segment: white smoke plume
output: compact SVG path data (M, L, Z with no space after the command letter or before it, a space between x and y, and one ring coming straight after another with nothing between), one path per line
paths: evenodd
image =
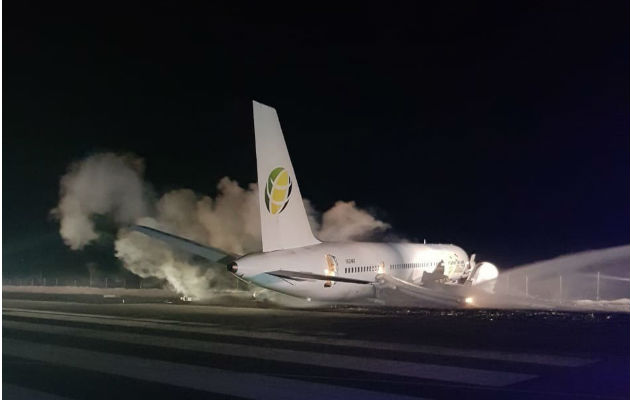
M334 206L325 212L322 216L322 223L319 229L318 237L322 240L327 241L342 241L350 239L359 239L372 234L377 231L384 231L389 229L390 225L375 218L367 212L356 207L356 203L353 201L347 202L337 201Z
M630 245L579 252L516 267L501 271L495 286L495 292L491 295L484 296L474 293L476 305L487 308L562 309L570 310L591 311L597 310L630 312Z
M579 252L516 267L504 272L499 276L498 285L498 291L511 295L535 297L539 299L556 300L603 299L613 300L619 298L628 298L630 294L630 244L602 249Z
M115 243L116 255L127 269L142 277L155 277L166 280L176 292L202 299L208 295L208 287L224 285L227 278L199 260L192 260L185 255L173 251L166 245L137 232L131 232L124 228L133 222L146 225L237 254L244 254L262 249L257 184L249 184L246 189L226 176L217 183L217 194L214 198L197 194L189 189L174 190L164 194L156 201L151 200L147 189L149 185L143 180L144 162L137 157L105 153L93 155L71 166L61 180L59 205L51 212L60 221L60 233L67 245L74 250L81 249L99 237L91 218L97 215L110 215L120 228ZM320 216L308 200L303 200L314 232L322 240L337 241L366 239L379 232L389 229L389 225L375 218L364 210L357 208L355 203L339 201Z
M148 209L142 177L144 170L144 164L142 160L129 155L117 155L110 153L104 153L91 156L80 162L73 163L60 181L60 200L58 206L51 212L60 220L60 233L66 244L74 250L80 249L89 243L98 238L91 216L95 214L109 214L118 224L127 224L148 213Z

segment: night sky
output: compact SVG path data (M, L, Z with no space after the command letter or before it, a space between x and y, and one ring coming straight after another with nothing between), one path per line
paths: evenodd
M256 172L251 99L271 105L278 111L302 193L322 212L339 200L353 200L393 226L393 233L411 240L455 243L502 268L577 251L629 243L629 2L502 2L481 6L465 2L439 2L435 5L384 6L389 2L337 4L332 7L213 6L201 9L183 9L159 5L92 8L43 7L27 1L4 5L3 256L5 276L54 271L83 271L91 257L111 258L112 248L91 249L78 255L65 248L48 213L58 201L58 184L69 163L99 151L132 152L146 160L146 177L158 193L182 187L213 196L218 179L227 175L244 184L256 181Z

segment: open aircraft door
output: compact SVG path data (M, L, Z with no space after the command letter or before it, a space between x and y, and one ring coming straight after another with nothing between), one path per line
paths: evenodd
M338 265L336 257L332 255L326 253L325 258L326 267L325 270L325 275L328 276L336 276L337 272ZM324 284L324 288L328 288L334 285L335 281L331 280L327 280Z

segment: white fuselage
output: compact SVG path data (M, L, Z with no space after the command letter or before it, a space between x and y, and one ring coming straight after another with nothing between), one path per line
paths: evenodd
M327 286L323 280L300 280L286 279L265 273L284 269L285 270L324 275L331 273L329 260L335 260L334 276L356 279L373 283L377 274L386 273L409 282L419 282L424 272L433 272L439 263L443 263L445 276L452 280L458 279L467 267L469 260L463 249L453 245L437 244L381 243L348 242L346 243L322 243L305 247L261 253L250 254L236 260L238 270L237 275L259 286L294 296L316 300L350 301L374 296L374 286L370 284L361 284L341 282L332 282Z

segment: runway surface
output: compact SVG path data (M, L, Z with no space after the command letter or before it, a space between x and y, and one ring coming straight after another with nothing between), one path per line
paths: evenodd
M87 304L64 302L5 299L3 305L3 396L8 399L191 398L341 399L420 398L628 398L630 392L629 315L625 314L593 314L542 312L484 311L440 311L401 309L367 309L351 308L311 311L162 304Z

